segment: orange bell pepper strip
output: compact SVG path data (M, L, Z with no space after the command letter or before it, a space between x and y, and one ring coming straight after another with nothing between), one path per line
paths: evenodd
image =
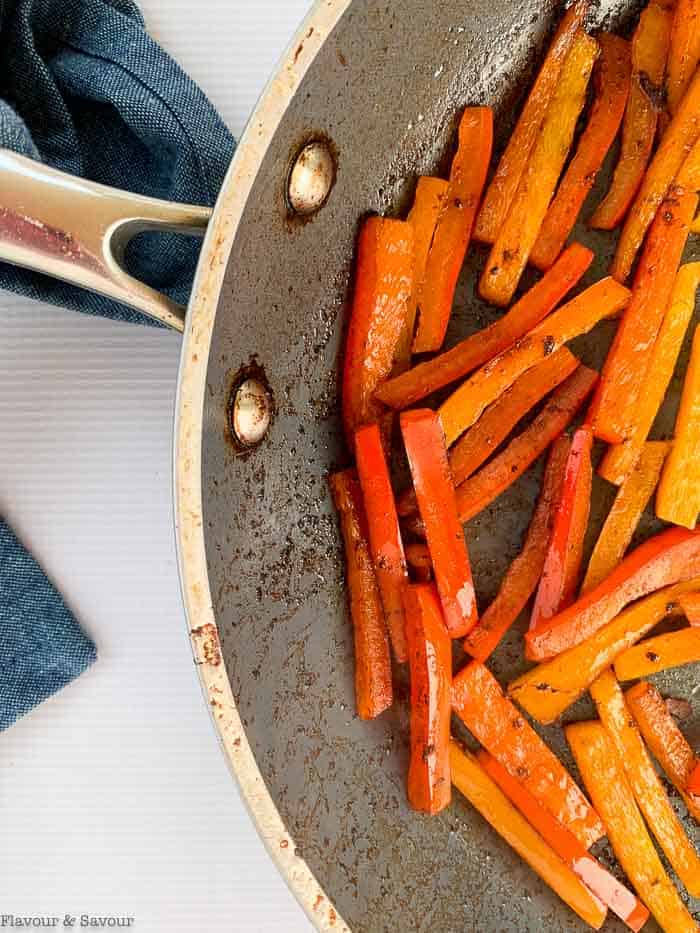
M553 392L546 404L528 427L511 441L503 451L493 458L479 471L457 488L457 503L459 519L464 523L474 517L515 482L570 423L592 390L597 379L597 372L580 365L575 372Z
M421 363L400 375L381 384L375 392L375 398L392 409L400 410L413 404L433 392L468 374L514 344L520 338L543 320L580 279L593 261L593 252L578 243L572 243L561 255L557 261L539 281L515 303L503 317L429 361Z
M587 789L602 817L612 848L624 871L639 895L666 933L697 933L697 926L685 907L676 889L664 869L648 833L636 803L614 744L603 726L598 722L579 722L565 727L566 736Z
M403 590L408 581L407 568L388 466L386 460L379 426L374 424L362 427L355 433L355 446L357 469L368 522L370 549L385 615L388 630L395 657L401 663L407 659L407 649L404 625Z
M373 398L377 385L389 375L394 365L398 345L407 323L407 312L413 289L413 229L407 222L371 216L364 222L359 236L353 301L345 348L342 394L343 419L348 443L352 446L355 429L365 423L377 421L384 410Z
M689 625L695 627L700 626L700 592L692 592L683 595L679 600L680 608L687 618Z
M562 66L583 23L589 5L583 0L577 0L566 12L553 39L543 63L486 193L476 221L474 235L477 240L490 244L494 242L506 218L561 75Z
M698 760L694 766L688 779L688 782L686 788L687 793L691 794L700 795L700 760Z
M551 314L509 349L495 357L471 376L444 402L439 410L449 447L467 428L475 422L489 404L493 402L520 376L573 338L590 330L602 319L615 314L626 306L630 292L610 278L605 278L596 283Z
M638 806L645 818L647 825L663 850L670 864L689 893L696 898L700 893L700 860L675 813L648 754L643 740L627 706L623 693L612 671L607 669L590 686L590 692L601 720L617 751Z
M413 292L408 305L406 326L403 331L397 347L392 375L396 375L407 370L410 362L415 329L419 291L424 281L428 255L439 216L445 206L449 182L443 179L427 176L418 179L412 208L406 220L413 229L414 239L414 255Z
M493 144L493 110L489 107L467 107L460 121L458 149L452 164L446 202L438 220L430 247L423 281L418 290L418 324L413 345L413 353L437 351L442 345L450 318L456 285L468 248L478 207L486 180Z
M581 919L595 929L600 929L606 917L605 907L513 805L472 754L452 739L450 743L450 755L452 778L454 785L516 853L536 872Z
M700 329L696 329L676 421L674 441L663 470L656 499L656 514L660 519L690 528L695 528L700 508Z
M572 374L580 364L565 346L518 378L483 414L475 424L459 439L450 452L450 467L455 485L459 485L470 476L488 459L528 411Z
M339 514L341 531L345 546L346 580L354 632L355 656L355 682L357 713L362 720L374 719L391 706L393 699L391 664L388 637L380 597L369 550L367 526L358 478L353 469L331 475L329 480L336 508Z
M547 808L552 815L569 829L587 849L603 835L603 828L597 814L559 760L504 695L497 681L485 666L473 660L453 679L452 700L453 709L476 739Z
M659 635L641 642L621 653L615 661L615 672L619 679L625 681L646 677L664 670L700 661L700 630L696 627L689 627L673 632Z
M621 232L610 273L620 282L626 281L629 275L637 253L652 222L682 164L700 135L700 69L695 74L647 170Z
M481 750L476 755L479 764L544 840L584 883L592 893L634 931L639 931L649 917L649 912L639 900L592 856L571 832L555 819L541 803L488 752Z
M564 62L559 79L506 218L494 242L479 283L479 293L483 299L499 306L505 306L510 302L527 263L553 195L572 142L577 122L585 101L587 85L599 50L598 43L583 32L579 31Z
M663 440L645 443L635 467L619 488L617 495L597 540L588 565L581 592L586 593L603 581L615 568L622 559L631 541L640 519L657 485L663 464L671 445Z
M641 12L638 24L631 41L632 75L622 128L620 151L610 187L605 197L597 207L589 222L593 228L611 230L621 222L640 186L653 149L663 92L663 86L673 15L667 4L651 0Z
M429 550L426 544L422 542L411 542L405 546L406 559L412 575L415 581L419 583L427 583L432 581L433 577L433 572L432 563Z
M668 777L680 793L690 813L696 821L700 822L700 796L687 792L688 779L695 763L695 756L690 746L669 712L663 699L655 686L645 681L641 681L625 692L625 699L649 748Z
M469 634L463 644L464 650L475 659L485 663L488 658L523 610L536 588L542 572L551 534L552 515L559 498L570 447L569 439L563 436L556 439L552 447L545 470L541 490L521 552L510 565L502 581L497 596L482 615L477 625Z
M449 752L451 710L452 658L451 642L446 630L439 599L434 584L407 585L404 592L411 689L410 724L410 760L408 774L408 800L416 811L435 814L449 806L451 799Z
M673 23L668 61L667 96L668 105L672 114L676 112L700 60L700 2L696 0L677 0Z
M535 630L571 603L578 585L583 553L584 540L590 512L592 477L591 453L593 440L591 427L585 426L575 432L567 460L560 497L554 512L550 541L530 621L530 629Z
M555 196L548 209L530 256L530 262L541 270L549 268L562 250L622 122L630 87L631 65L630 44L620 37L603 32L596 37L601 49L601 54L594 69L595 97L587 125L579 141L577 149L559 185Z
M545 660L584 641L613 619L628 603L660 588L695 577L700 573L700 533L673 527L649 539L629 554L607 578L571 606L539 628L526 634L526 654L532 660Z
M631 433L622 443L609 448L598 468L600 475L616 485L621 485L630 474L638 460L672 378L685 335L695 307L695 293L700 284L700 261L682 265L677 275L670 303L654 345L646 377L638 400L635 423Z
M543 724L553 723L570 706L579 699L599 674L612 664L619 654L643 637L662 620L678 614L680 594L697 588L699 579L666 588L632 605L586 641L531 669L509 685L508 694L536 720Z
M452 638L463 637L477 622L477 606L468 554L463 532L457 517L455 493L449 470L443 432L437 415L429 410L413 410L401 414L400 425L429 550L447 629Z
M592 405L591 418L596 437L617 444L633 433L640 396L658 334L671 297L689 230L698 202L698 196L675 189L662 204L652 225L636 273L630 301L619 325L601 374L601 379Z

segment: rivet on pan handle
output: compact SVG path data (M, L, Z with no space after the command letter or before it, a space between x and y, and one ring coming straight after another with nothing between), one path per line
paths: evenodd
M131 238L144 231L157 229L202 236L212 212L210 208L174 203L125 192L69 175L4 149L0 149L0 259L34 270L102 294L128 305L179 331L184 330L185 308L131 276L123 266L124 249Z

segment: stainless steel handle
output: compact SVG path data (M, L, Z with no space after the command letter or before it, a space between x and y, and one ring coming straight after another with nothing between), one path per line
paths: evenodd
M123 266L124 249L131 238L140 232L159 229L202 236L212 212L210 208L169 202L121 191L60 172L8 150L0 149L0 260L41 272L102 294L128 305L179 331L184 330L185 308L131 276Z

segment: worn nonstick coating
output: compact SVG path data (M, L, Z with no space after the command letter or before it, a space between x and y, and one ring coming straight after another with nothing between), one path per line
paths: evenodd
M203 441L203 502L209 578L225 666L247 735L270 794L299 850L329 897L353 931L526 931L584 929L583 925L498 837L457 793L450 810L430 819L408 809L404 790L409 745L406 670L396 671L397 698L393 708L373 723L361 723L354 712L352 635L344 591L342 553L326 483L329 470L349 463L338 419L338 364L347 313L354 245L359 219L369 211L404 216L419 174L446 172L461 108L468 103L495 105L498 146L503 146L559 11L557 3L534 0L463 0L382 2L355 0L325 43L282 120L256 180L236 236L216 318L208 368ZM481 607L487 605L521 542L539 484L541 463L466 528ZM330 140L338 160L337 180L327 205L305 224L288 216L284 181L291 157L307 139L321 136ZM268 437L259 448L244 455L233 446L226 424L227 400L242 366L261 366L274 396L276 412ZM500 313L477 299L473 289L485 253L475 248L464 269L447 344L487 324ZM496 653L491 667L504 683L522 670L520 625ZM595 24L627 30L636 11L627 3L604 0L594 8ZM696 665L656 678L664 693L691 698L699 676ZM612 237L592 234L582 226L576 234L599 253L587 283L605 273L611 253ZM574 346L585 361L600 365L613 325L607 324ZM596 479L593 527L598 528L612 497L612 487ZM559 726L541 730L553 748L575 771ZM656 426L657 437L669 436L674 412L668 404ZM671 797L696 843L699 835L672 788ZM592 712L584 702L566 714L567 721ZM646 535L655 522L648 517L639 532ZM677 373L672 393L676 401L682 377ZM598 848L605 862L611 854L604 844ZM610 177L606 171L592 201ZM623 928L611 918L607 929Z

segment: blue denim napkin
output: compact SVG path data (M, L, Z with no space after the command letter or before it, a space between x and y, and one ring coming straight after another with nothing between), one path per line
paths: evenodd
M167 200L213 205L236 143L200 90L147 34L141 14L131 0L0 0L0 145L45 162L57 168L107 184ZM82 672L95 659L95 649L41 570L0 517L0 730ZM187 302L200 244L188 238L169 234L142 234L127 249L126 264L134 275L180 302ZM152 320L113 301L32 272L0 263L0 287L70 308L132 322L154 324Z

